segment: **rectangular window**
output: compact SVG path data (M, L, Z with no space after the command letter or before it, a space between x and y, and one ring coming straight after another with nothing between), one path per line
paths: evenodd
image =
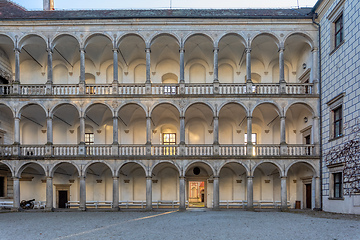
M175 145L176 143L176 133L163 133L163 144L166 145ZM164 155L175 155L176 153L176 148L174 147L164 147L163 152Z
M333 173L334 185L334 198L342 198L342 173L340 172L336 172L338 173Z
M334 133L334 138L336 138L342 135L342 106L339 107L333 110L333 114L334 120L333 122L334 126L333 125Z
M335 48L339 46L342 43L343 39L343 15L341 14L339 18L335 21Z
M90 145L94 144L94 134L92 133L85 133L85 143L86 145Z
M254 146L257 142L257 134L256 133L252 133L252 142ZM245 133L244 136L245 139L244 140L245 144L247 144L247 133Z

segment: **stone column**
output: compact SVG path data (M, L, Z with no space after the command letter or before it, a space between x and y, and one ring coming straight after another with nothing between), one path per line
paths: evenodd
M253 93L252 85L251 74L251 48L246 48L246 92L249 93Z
M20 119L19 117L15 117L14 120L14 143L15 145L19 145L20 143Z
M145 52L146 50L146 83L151 83L151 74L150 63L151 65L150 59L150 55L151 51L150 48L146 48Z
M80 176L80 201L79 210L84 211L86 210L86 180L85 176Z
M119 117L115 116L113 118L113 144L116 144L117 146L118 142L118 118Z
M279 50L279 82L282 83L280 82L285 82L284 71L284 49L285 51L284 47L280 47Z
M113 83L118 83L118 50L119 49L115 48L113 50Z
M213 142L214 145L218 145L219 143L219 135L218 120L219 120L218 116L214 116L213 119L214 130L213 131L214 136L212 137L214 137Z
M13 206L12 210L18 211L20 208L20 182L18 177L13 177Z
M20 54L21 50L19 48L15 48L14 50L15 54L15 81L16 83L20 83Z
M113 209L118 210L119 208L119 177L113 177Z
M180 116L180 145L185 145L185 118L184 116Z
M315 185L315 208L313 209L317 210L321 210L321 204L320 200L321 194L321 186L320 177L316 176L318 177L314 177L314 180L313 178Z
M312 51L312 72L313 88L313 92L311 93L318 94L319 92L319 78L320 80L319 72L320 74L319 65L319 52L318 48L313 48Z
M218 77L218 53L219 49L218 47L214 47L214 51L213 49L214 55L214 74L213 72L214 76L214 83L215 83L219 82Z
M80 127L79 125L80 131L80 144L85 144L85 117L81 117L79 118L80 120Z
M47 117L47 144L51 144L52 146L53 142L53 121L52 117Z
M319 117L315 116L316 117L313 117L312 137L313 142L314 146L314 152L311 154L315 155L319 155L320 153L320 145L319 138L320 134L319 123Z
M53 178L51 177L47 177L46 182L46 206L45 210L48 211L52 211L53 209Z
M183 47L181 47L179 51L180 53L180 83L184 83L184 53L185 51Z
M213 208L214 210L218 210L219 208L219 176L214 176L213 179Z
M285 120L285 116L280 116L280 154L283 155L287 155L287 151L286 134L286 129Z
M53 63L52 54L53 52L51 48L47 48L48 57L47 60L47 66L48 64L47 71L47 84L52 84L53 82Z
M147 155L151 155L151 133L152 135L151 126L151 117L147 116L149 117L146 117L146 153Z
M287 207L287 177L283 176L281 178L281 207L282 209L286 209Z
M253 155L253 151L252 136L252 116L247 116L247 154L248 156L252 156Z
M183 176L180 177L179 188L179 209L180 211L184 211L186 210L185 197L185 177Z
M248 209L252 209L253 207L253 178L255 177L251 176L248 176L247 179L247 207Z
M85 50L84 48L80 48L80 83L85 83Z
M152 178L150 177L146 177L146 210L151 211L152 209Z

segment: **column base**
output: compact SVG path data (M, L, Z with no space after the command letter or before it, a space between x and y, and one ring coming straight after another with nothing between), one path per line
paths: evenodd
M86 211L86 207L80 207L79 206L78 211Z
M11 212L19 212L23 210L22 208L12 207L11 210Z
M145 211L152 211L153 210L151 206L151 208L149 207L147 207L146 206Z
M215 211L220 211L220 207L213 207L212 210Z
M255 208L252 206L244 208L248 211L255 211Z
M322 211L322 209L320 208L313 208L313 211Z
M54 208L50 207L45 207L44 211L47 212L53 212L54 210Z
M114 211L119 211L120 210L119 207L112 207L111 210Z
M186 207L179 207L179 212L185 212L186 211Z

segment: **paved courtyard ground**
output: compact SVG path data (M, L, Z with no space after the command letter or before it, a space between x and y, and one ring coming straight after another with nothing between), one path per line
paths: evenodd
M313 239L344 239L348 240L355 239L360 240L360 216L332 214L320 212L277 212L273 211L261 212L241 211L237 210L207 211L196 210L183 212L170 211L156 212L28 212L0 213L0 239L82 239L193 239L217 239L304 239L308 240Z

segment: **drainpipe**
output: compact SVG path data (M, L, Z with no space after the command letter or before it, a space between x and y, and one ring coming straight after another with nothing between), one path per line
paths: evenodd
M318 29L319 52L319 65L318 63L319 69L319 89L320 107L319 111L320 125L319 123L320 129L320 143L319 141L320 147L320 208L322 211L323 207L323 203L322 178L322 163L323 159L322 148L322 76L321 69L322 71L321 64L321 25L314 20L318 17L318 16L316 12L315 11L315 6L312 11L313 14L312 19L312 23L316 25ZM322 1L318 1L318 3L321 2Z

